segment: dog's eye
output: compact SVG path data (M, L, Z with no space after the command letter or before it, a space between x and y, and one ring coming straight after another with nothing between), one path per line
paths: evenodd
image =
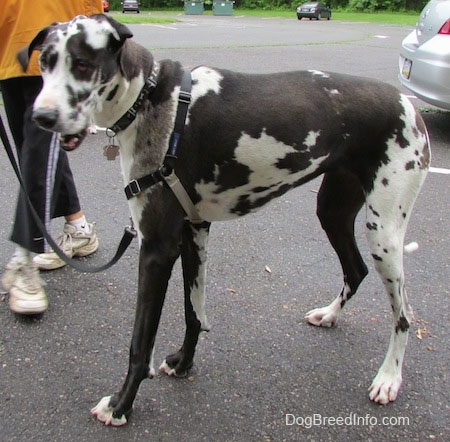
M52 71L57 63L58 59L58 54L48 49L49 50L44 50L41 54L39 58L39 62L41 70L42 71L48 71L46 70Z
M45 57L40 57L39 62L39 64L41 71L45 71L47 69L48 65L47 60L46 61Z
M85 72L90 68L90 64L82 60L75 60L74 63L74 67L77 71L81 73Z

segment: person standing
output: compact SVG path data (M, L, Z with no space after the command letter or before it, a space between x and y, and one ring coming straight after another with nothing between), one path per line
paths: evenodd
M26 190L33 205L44 225L48 227L52 218L65 217L63 233L56 241L68 256L86 256L95 252L99 246L94 223L88 223L80 205L76 187L66 152L59 148L59 134L42 130L32 119L33 102L43 86L36 53L32 57L27 71L23 72L16 58L17 52L28 45L39 31L53 22L67 21L78 15L89 15L103 12L102 0L40 0L31 4L28 0L3 0L0 9L0 86L8 122L16 147L19 164ZM14 224L10 238L16 245L15 252L6 266L2 279L4 289L9 292L9 307L15 314L40 314L48 308L48 302L38 269L52 270L66 265L46 244L41 232L32 217L24 194L20 190L17 202ZM32 260L32 252L37 254Z

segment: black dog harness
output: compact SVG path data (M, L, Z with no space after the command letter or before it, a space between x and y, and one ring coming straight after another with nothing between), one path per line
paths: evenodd
M191 99L192 80L190 71L184 69L178 100L178 104L174 127L169 142L169 146L161 167L156 171L152 173L131 181L124 189L127 199L130 199L138 195L143 191L161 182L163 182L172 190L189 219L193 223L199 224L203 222L198 213L191 199L176 175L174 171L175 162L177 158L176 154L183 134L188 110ZM152 71L133 106L108 130L115 134L129 126L135 118L145 99L157 86L157 78L159 71L159 64L155 61Z

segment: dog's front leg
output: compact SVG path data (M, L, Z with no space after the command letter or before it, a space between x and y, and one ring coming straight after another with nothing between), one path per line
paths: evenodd
M129 370L121 391L111 396L104 397L91 412L101 421L108 425L120 426L125 425L132 410L132 406L140 384L145 378L153 376L154 372L152 365L151 357L170 275L174 264L179 255L179 249L177 241L172 241L172 247L167 239L158 241L149 241L143 240L140 251L138 296L137 300L135 321L129 357Z
M187 375L188 371L192 367L194 355L200 331L209 331L209 326L206 319L205 308L205 297L206 267L207 253L206 249L209 232L210 223L206 222L199 224L192 224L186 220L183 230L183 238L181 252L184 282L186 331L183 344L179 351L166 357L159 370L171 376L183 377Z

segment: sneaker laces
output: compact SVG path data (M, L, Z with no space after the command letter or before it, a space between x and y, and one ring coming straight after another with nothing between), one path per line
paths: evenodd
M57 246L67 255L73 248L72 242L72 238L71 234L67 233L63 233L55 241ZM52 248L49 253L55 252Z
M16 284L22 289L27 292L35 292L39 290L45 283L40 277L38 268L34 265L30 264L26 264L19 268L18 271L20 275L19 284Z
M77 229L73 226L67 223L65 224L64 229L64 233L69 235L74 238L91 238L95 233L95 222L91 223L87 223L88 230Z
M16 272L20 270L20 269L25 266L29 264L27 262L24 258L20 258L14 255L6 265L5 268L8 271L12 271Z

